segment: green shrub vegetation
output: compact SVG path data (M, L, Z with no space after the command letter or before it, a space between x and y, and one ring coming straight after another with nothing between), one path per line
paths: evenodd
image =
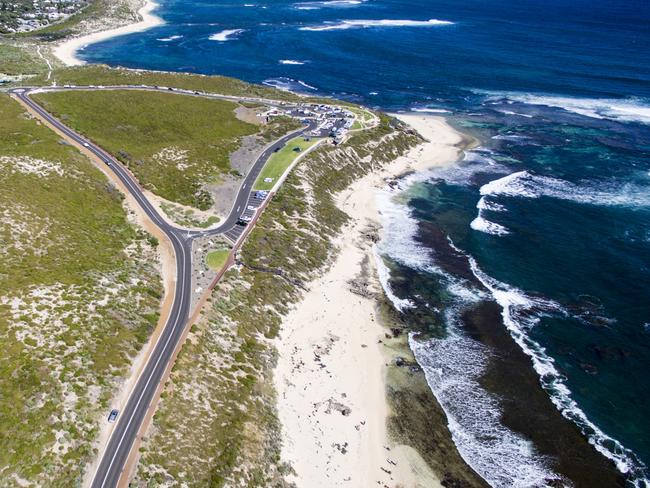
M61 68L54 71L53 76L59 85L67 84L86 85L117 85L144 84L150 86L162 86L209 92L235 96L256 97L298 101L302 98L291 93L259 85L252 84L233 78L221 76L209 76L196 74L146 71L121 68L111 68L104 65L90 65L86 66ZM30 85L48 85L52 82L44 76L29 80Z
M302 294L303 284L314 277L332 258L331 240L339 231L348 218L335 204L334 195L362 176L392 160L421 139L384 117L378 127L355 135L342 147L322 145L304 157L287 179L260 219L239 253L239 266L228 271L213 293L211 303L203 317L195 326L180 354L169 384L155 417L151 437L143 444L141 460L135 482L148 486L164 483L172 486L209 487L236 486L288 486L283 479L289 468L280 462L279 424L275 412L274 390L271 378L275 352L268 338L276 338L283 316ZM308 189L313 198L306 198Z
M145 188L168 200L204 210L212 205L211 195L202 187L207 183L218 182L222 174L230 170L229 154L239 146L239 137L257 132L256 126L240 121L233 112L236 106L234 102L215 100L170 93L116 90L111 91L63 92L42 93L34 96L37 101L67 124L99 144L127 165Z
M5 42L0 42L0 74L15 75L29 75L42 73L47 70L47 65L44 60L39 57L35 51L35 48L31 48L16 45Z
M103 421L114 388L156 323L162 288L158 274L151 262L154 252L147 240L147 234L130 225L122 202L122 196L86 158L24 112L21 106L5 94L0 96L0 303L0 486L13 487L23 478L32 486L76 486L79 482L86 462L90 459L99 421Z
M298 137L291 140L282 148L271 156L263 168L254 185L254 189L265 190L270 190L284 173L289 166L306 150L315 144L319 140L312 138L308 140L302 137ZM265 182L265 178L271 178L271 182Z

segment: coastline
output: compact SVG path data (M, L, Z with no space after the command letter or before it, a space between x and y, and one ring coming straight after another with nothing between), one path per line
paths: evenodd
M147 0L145 4L137 12L142 19L138 22L102 31L94 32L66 40L54 48L53 53L61 62L67 66L78 66L86 64L83 60L79 59L76 55L78 51L89 45L115 37L144 31L157 26L165 24L164 20L152 12L160 5L151 0Z
M339 251L329 270L311 284L304 298L286 317L277 343L278 359L274 377L278 398L278 414L282 427L282 457L295 471L289 478L299 487L337 486L349 482L354 486L441 486L442 475L435 474L416 450L393 439L387 427L391 413L387 395L387 366L394 361L394 355L384 342L388 331L381 323L381 316L378 305L383 293L374 269L373 236L379 228L379 214L375 201L376 190L385 187L387 181L409 171L420 171L435 166L452 164L458 159L464 138L439 117L399 113L398 118L417 131L427 140L380 171L372 173L357 181L336 197L338 207L352 218L334 244Z

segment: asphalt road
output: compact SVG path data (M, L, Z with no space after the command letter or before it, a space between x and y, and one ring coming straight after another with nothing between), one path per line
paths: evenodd
M154 206L148 201L134 176L120 163L107 152L65 125L46 111L28 96L34 89L17 88L9 91L37 113L50 124L104 161L122 182L150 219L167 235L173 246L176 258L177 281L174 299L169 318L145 366L132 391L126 405L119 414L117 421L92 482L92 488L105 488L117 486L135 439L171 358L188 322L191 302L191 275L192 241L198 237L225 233L232 229L241 215L245 212L253 185L266 162L276 149L303 132L314 130L315 122L283 137L265 149L255 162L240 187L229 215L218 227L203 231L190 231L171 225L159 215ZM93 89L115 90L123 87L98 87ZM234 98L215 95L205 95L209 98ZM60 87L57 91L84 89ZM146 89L169 91L165 88L151 87ZM137 86L125 89L145 89Z

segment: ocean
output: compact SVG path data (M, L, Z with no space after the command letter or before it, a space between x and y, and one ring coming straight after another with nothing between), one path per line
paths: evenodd
M313 94L331 95L389 111L417 111L445 116L451 125L481 141L456 166L406 176L397 188L378 195L384 230L376 252L384 287L411 330L409 342L432 390L448 416L450 430L461 455L492 486L554 486L570 478L575 486L613 486L599 460L611 459L627 485L649 486L647 465L650 461L650 270L650 3L646 0L607 1L525 0L511 3L498 0L423 0L235 1L162 0L156 12L168 23L154 29L88 46L79 54L83 60L137 68L219 74ZM589 442L594 457L577 445L576 436Z

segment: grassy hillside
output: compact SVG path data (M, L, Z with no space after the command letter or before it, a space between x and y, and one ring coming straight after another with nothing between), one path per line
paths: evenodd
M300 96L261 85L255 85L233 78L221 76L210 76L194 74L134 70L122 68L112 68L102 65L91 65L85 66L56 69L53 74L59 85L67 84L88 85L116 85L141 84L173 87L199 91L213 92L227 95L270 98L281 100L300 100ZM44 76L30 80L30 85L48 85L52 82Z
M162 289L157 271L152 264L155 253L148 242L147 235L130 224L119 193L87 159L25 113L20 106L6 95L0 94L0 296L0 474L0 486L73 486L78 480L91 453L99 422L104 421L112 391L156 323Z
M39 57L35 51L35 47L20 46L0 41L0 74L15 75L29 75L42 73L47 71L47 65L43 59Z
M229 271L215 290L202 318L193 328L176 364L147 439L141 448L142 456L135 482L147 486L183 486L194 487L251 486L286 487L283 477L288 468L280 461L279 428L274 405L274 392L271 375L275 352L269 339L276 337L284 314L301 296L304 284L326 266L332 254L331 240L340 230L348 217L335 206L332 195L348 186L354 180L392 160L419 141L418 137L399 128L394 130L385 118L379 127L356 135L343 147L321 146L305 157L288 178L261 218L240 252L241 267Z
M45 93L34 96L36 100L70 126L87 136L120 159L136 176L143 186L165 199L201 209L208 209L212 203L209 193L202 188L204 184L219 181L220 175L230 171L229 154L239 146L239 137L257 132L257 127L237 119L233 111L237 105L232 102L191 97L178 94L137 91L89 91L87 92Z

